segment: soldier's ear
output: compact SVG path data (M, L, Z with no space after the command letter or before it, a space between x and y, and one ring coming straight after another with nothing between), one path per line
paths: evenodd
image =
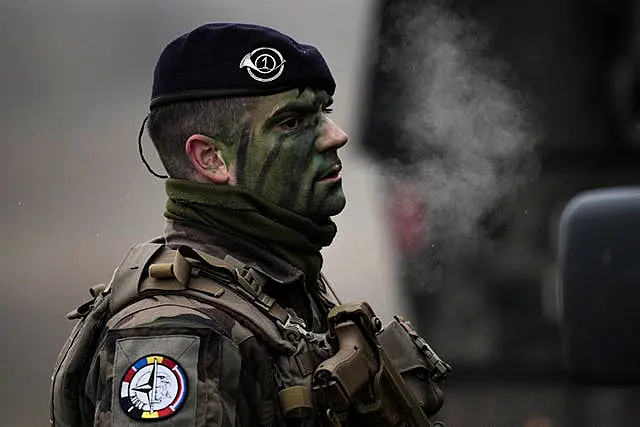
M194 134L188 138L185 144L185 151L198 175L206 181L211 181L218 184L224 184L229 183L231 176L229 165L226 164L221 152L222 144L207 136L199 134Z

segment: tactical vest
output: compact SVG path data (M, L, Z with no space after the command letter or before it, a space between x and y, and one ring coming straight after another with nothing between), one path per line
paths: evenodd
M92 299L66 315L70 319L79 319L59 356L52 377L50 420L51 426L80 427L83 417L83 386L90 359L95 351L101 334L107 322L111 323L149 307L154 302L147 297L160 294L179 294L211 305L227 313L257 337L269 350L273 357L276 378L278 403L284 419L296 419L299 425L314 425L314 407L311 390L312 374L320 362L331 356L331 349L323 335L307 331L303 321L291 311L283 308L272 298L261 291L266 279L261 274L229 256L220 259L185 246L173 250L160 243L150 242L133 247L124 258L107 285L97 285L90 289ZM334 305L326 295L326 283L323 278L319 281L317 300L328 309Z

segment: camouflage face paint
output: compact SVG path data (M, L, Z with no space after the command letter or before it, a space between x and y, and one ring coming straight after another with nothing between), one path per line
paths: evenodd
M313 218L324 218L335 215L343 209L346 203L339 174L340 162L336 150L346 143L346 136L327 116L331 99L324 91L313 91L308 89L301 93L295 90L265 97L257 102L247 128L243 131L238 145L235 165L237 184L273 203L292 211Z

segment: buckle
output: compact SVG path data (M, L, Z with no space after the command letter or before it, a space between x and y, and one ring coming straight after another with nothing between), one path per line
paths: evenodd
M277 301L273 298L263 293L260 293L256 298L254 302L257 305L263 310L268 312L272 307L275 303Z
M447 378L450 374L452 369L450 365L440 358L423 337L419 335L411 325L410 322L399 316L394 316L397 321L405 330L423 355L425 359L431 366L433 370L432 373L432 379L437 382Z
M264 285L264 281L256 275L259 274L251 267L244 266L242 267L234 267L234 272L240 286L249 294L254 298L256 298L262 293L262 289Z
M259 295L255 287L252 282L251 277L245 269L234 268L234 273L236 277L237 282L239 286L235 288L242 292L245 296L250 298L251 300L255 300Z
M287 312L287 318L285 322L278 320L277 323L279 327L283 329L284 338L293 343L298 343L302 338L309 339L311 336L310 332L305 329L306 325L303 320L296 316L294 316L289 312Z

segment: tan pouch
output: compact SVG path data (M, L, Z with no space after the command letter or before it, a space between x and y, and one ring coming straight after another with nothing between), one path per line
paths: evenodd
M444 403L444 395L434 378L433 372L434 370L433 363L426 358L407 331L396 319L389 323L377 336L378 340L410 389L419 402L421 407L427 416L432 416L437 413Z

